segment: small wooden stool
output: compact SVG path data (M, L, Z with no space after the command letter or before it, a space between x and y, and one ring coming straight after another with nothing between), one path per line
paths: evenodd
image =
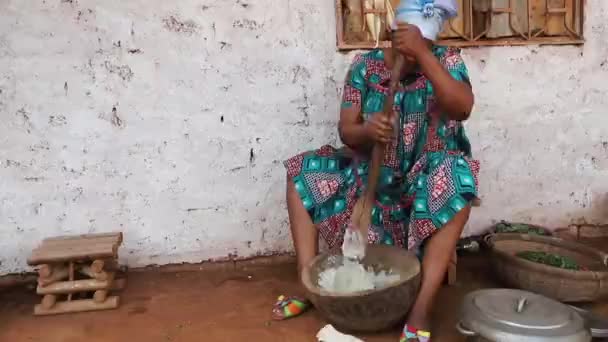
M110 291L121 290L125 285L125 279L115 279L118 268L117 259L118 249L122 242L122 232L114 233L56 237L43 240L40 246L33 250L31 256L27 261L29 265L37 267L38 276L37 294L43 296L41 303L36 305L34 309L34 315L48 315L64 313L101 310L118 308L119 302L119 296L108 296ZM74 296L84 297L92 295L91 299L75 299Z
M457 254L455 250L448 266L447 275L447 284L451 286L451 285L455 284L457 277ZM471 203L471 207L480 207L481 205L481 199L477 198L475 198Z

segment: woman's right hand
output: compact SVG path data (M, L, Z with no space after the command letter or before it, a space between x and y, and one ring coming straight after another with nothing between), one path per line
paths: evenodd
M394 137L394 119L387 117L386 113L379 112L371 114L368 120L363 124L365 133L368 138L371 142L377 143L386 144L392 141Z

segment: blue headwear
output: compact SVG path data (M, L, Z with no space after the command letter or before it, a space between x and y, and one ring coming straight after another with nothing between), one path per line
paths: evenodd
M401 1L395 12L395 21L398 22L404 22L418 27L424 37L430 40L436 40L439 34L443 29L444 22L458 15L458 9L456 0L401 0ZM394 26L397 27L395 22Z

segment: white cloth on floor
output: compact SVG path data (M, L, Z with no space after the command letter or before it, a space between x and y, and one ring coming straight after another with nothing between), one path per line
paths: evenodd
M353 336L344 334L336 330L333 326L328 324L319 331L316 337L319 342L365 342Z

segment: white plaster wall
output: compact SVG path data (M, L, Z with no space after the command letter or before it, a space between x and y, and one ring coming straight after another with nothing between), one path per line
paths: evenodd
M126 236L121 258L131 266L247 256L288 251L291 247L284 203L284 170L280 161L302 150L337 141L335 127L341 83L351 57L336 53L333 1L323 0L197 0L102 0L0 0L0 274L26 270L25 258L42 237L60 234L123 230ZM483 207L475 210L468 232L478 231L497 219L532 220L554 226L582 219L591 222L607 222L608 118L606 114L608 99L608 2L601 0L588 0L585 47L519 47L468 49L465 53L477 94L476 111L467 128L482 166Z

